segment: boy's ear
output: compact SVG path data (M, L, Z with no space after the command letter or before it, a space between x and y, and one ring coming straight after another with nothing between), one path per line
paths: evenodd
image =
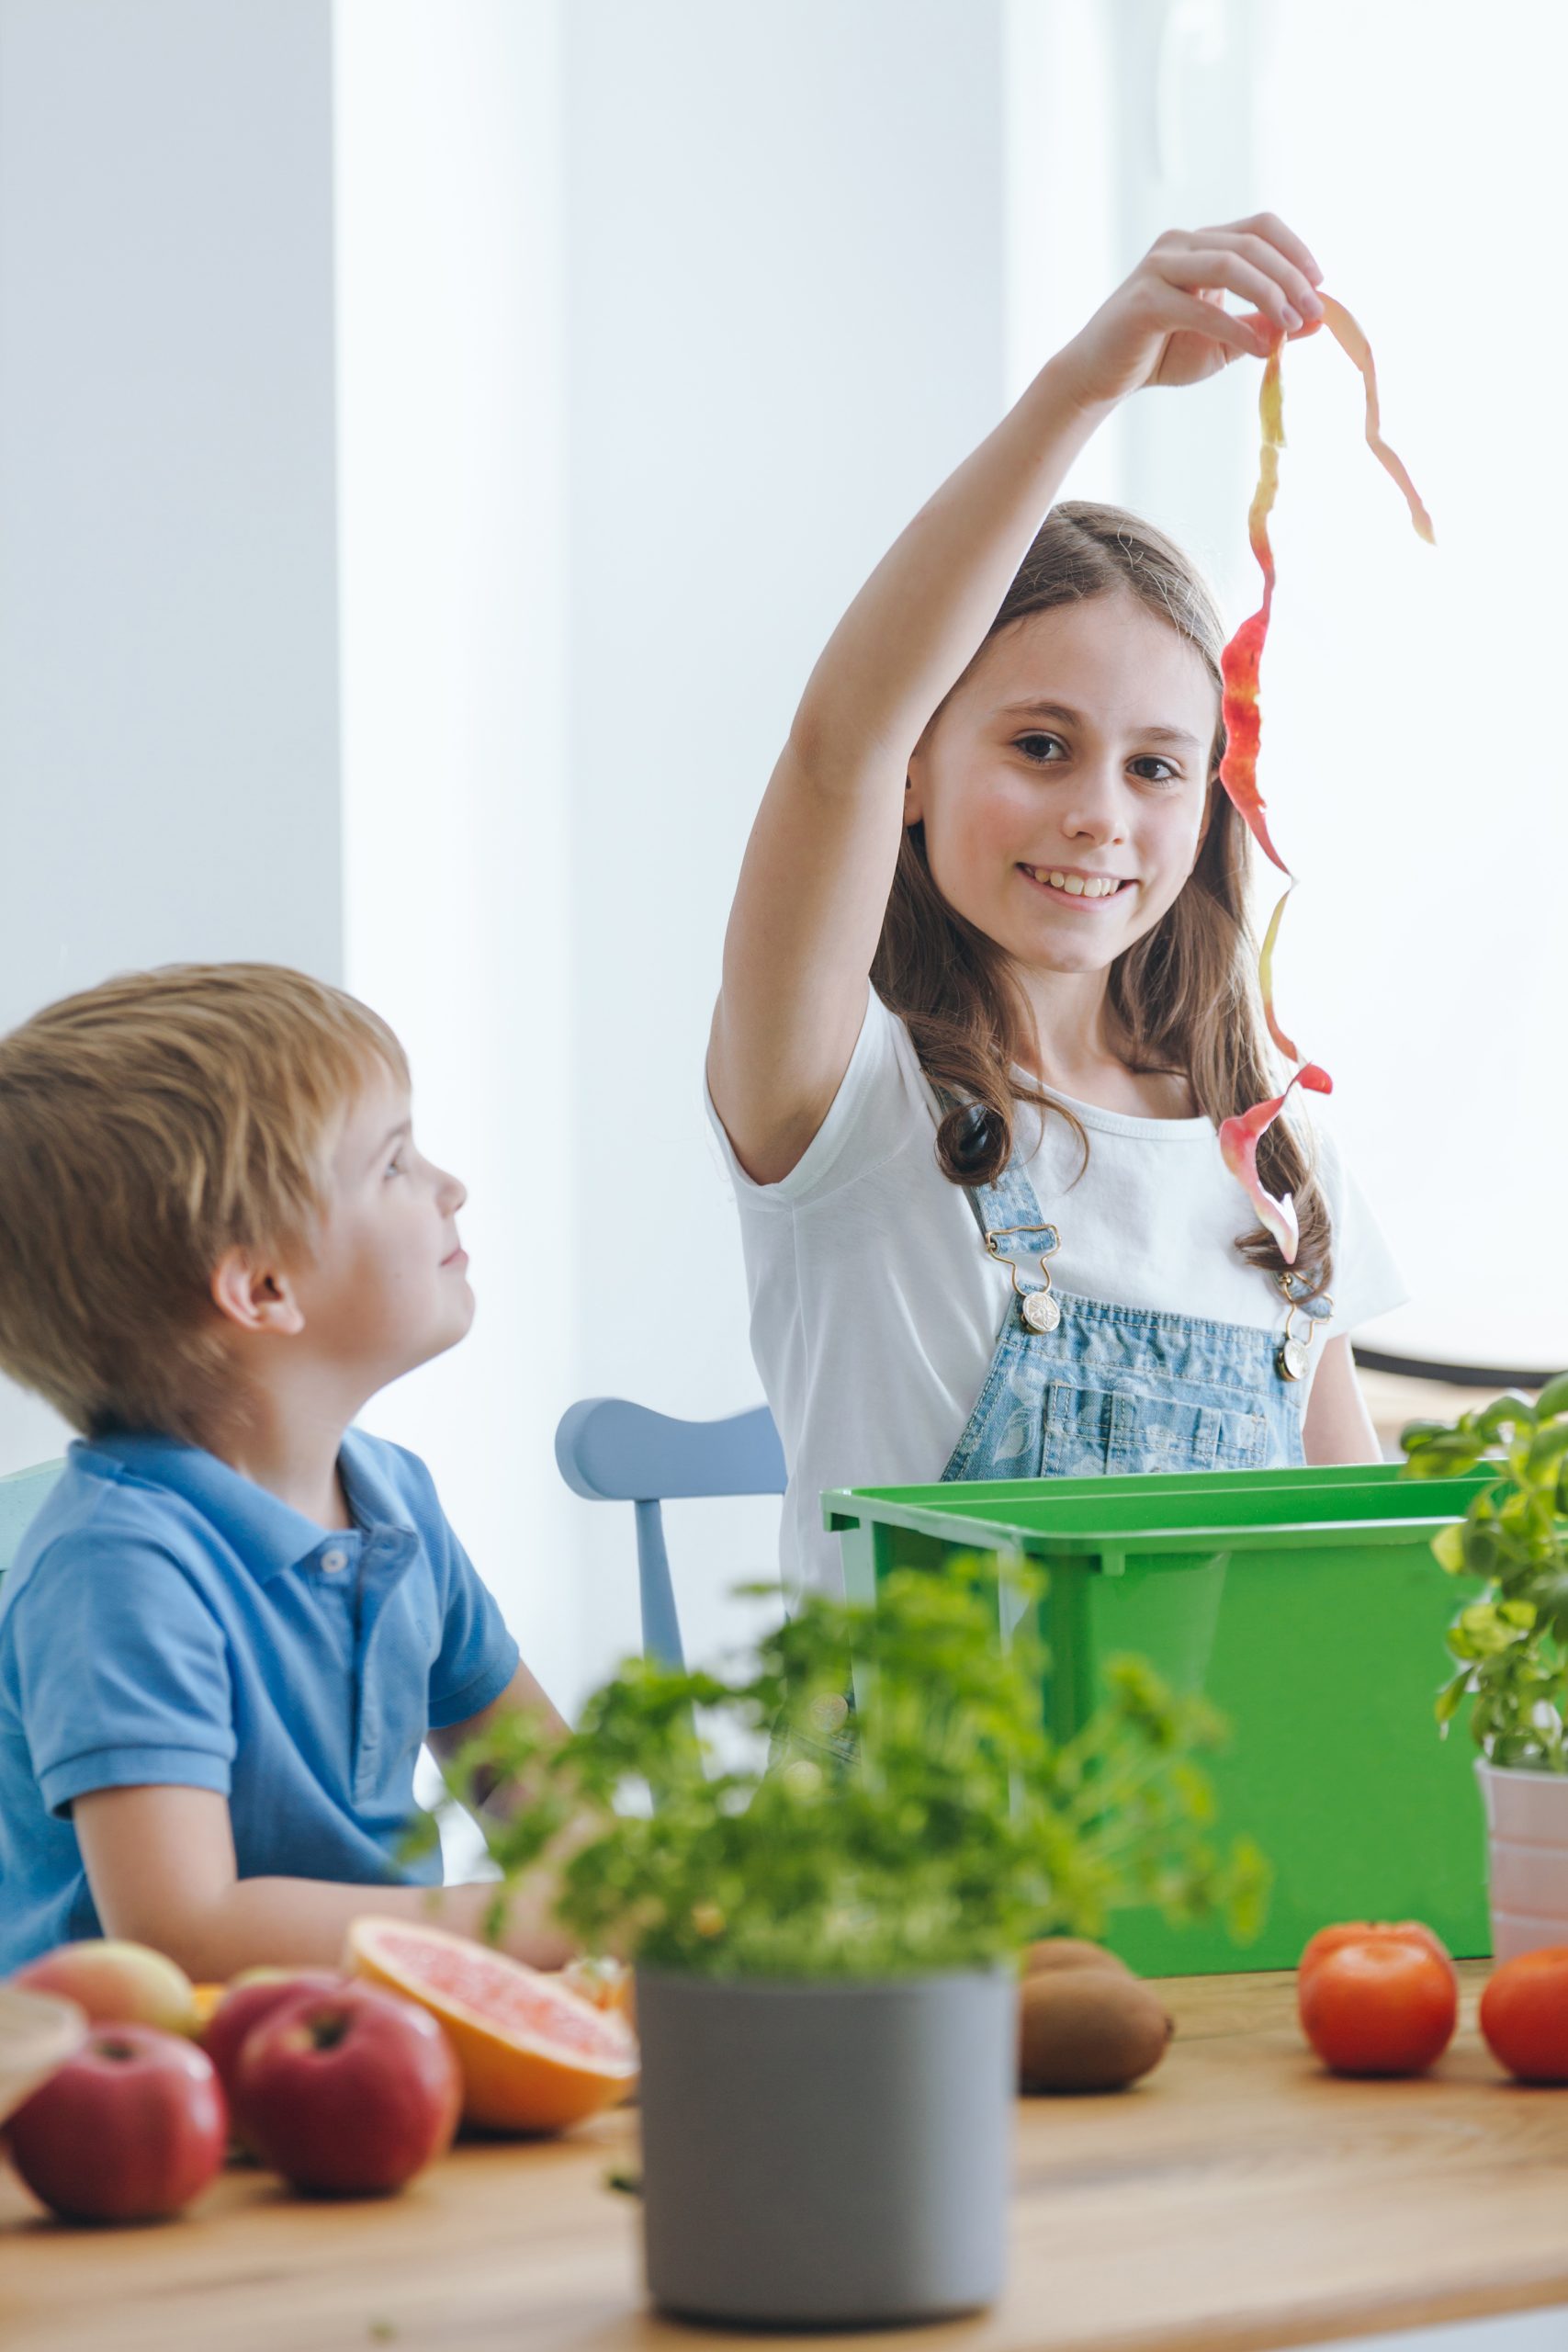
M243 1248L236 1245L224 1254L211 1274L209 1287L213 1302L223 1316L243 1330L292 1337L305 1329L305 1317L287 1275L277 1267L257 1260Z

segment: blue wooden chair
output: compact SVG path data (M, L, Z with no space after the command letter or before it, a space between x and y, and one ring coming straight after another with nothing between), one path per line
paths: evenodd
M660 1507L663 1499L784 1494L787 1475L778 1432L765 1405L714 1421L682 1421L618 1398L590 1398L570 1407L558 1426L555 1454L563 1477L574 1492L588 1498L632 1501L635 1510L644 1654L680 1667L683 1653Z
M0 1477L0 1577L7 1571L16 1555L23 1535L61 1474L63 1464L53 1462Z

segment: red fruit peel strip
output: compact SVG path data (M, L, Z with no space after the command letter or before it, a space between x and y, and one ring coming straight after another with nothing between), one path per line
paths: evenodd
M1219 1131L1220 1148L1226 1167L1247 1191L1260 1221L1276 1240L1288 1265L1293 1263L1300 1238L1293 1197L1289 1193L1277 1198L1265 1190L1256 1166L1258 1140L1280 1112L1292 1088L1299 1083L1312 1091L1325 1093L1332 1092L1332 1080L1319 1066L1304 1062L1292 1077L1282 1093L1222 1123Z
M1401 459L1382 436L1375 367L1368 340L1355 318L1333 298L1321 294L1325 323L1363 376L1366 396L1366 441L1406 498L1416 531L1427 543L1436 545L1432 522Z
M1248 538L1264 577L1264 598L1258 610L1244 622L1224 650L1223 659L1223 717L1227 738L1219 780L1270 861L1289 876L1290 870L1271 842L1256 778L1261 724L1258 699L1260 664L1269 622L1276 574L1267 524L1278 490L1278 449L1284 445L1280 336L1271 349L1265 368L1260 400L1262 432L1259 480L1248 514Z
M1287 878L1287 888L1274 908L1259 956L1259 978L1267 1027L1273 1043L1287 1061L1299 1061L1299 1049L1280 1023L1273 1001L1273 957L1282 915L1294 879L1271 839L1257 779L1261 728L1258 695L1261 662L1270 618L1277 570L1267 527L1279 489L1279 451L1283 446L1281 358L1285 336L1276 332L1267 358L1259 395L1261 438L1258 482L1248 513L1248 539L1263 576L1263 597L1258 610L1243 622L1224 650L1222 661L1223 714L1227 741L1218 779L1264 853ZM1303 1062L1280 1095L1224 1121L1218 1131L1224 1163L1248 1193L1262 1224L1275 1238L1287 1265L1293 1264L1300 1240L1293 1199L1288 1194L1277 1199L1263 1188L1257 1168L1257 1146L1297 1083L1320 1093L1332 1091L1332 1081L1319 1066ZM1319 289L1325 326L1362 375L1366 397L1366 440L1407 501L1415 529L1429 544L1436 544L1431 521L1402 462L1382 435L1375 368L1366 335L1348 311Z

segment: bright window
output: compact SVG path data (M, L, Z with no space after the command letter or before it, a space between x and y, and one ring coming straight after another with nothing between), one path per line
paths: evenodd
M1037 12L1020 5L1021 85L1011 93L1015 303L1033 301L1039 328L1012 342L1015 379L1022 347L1078 322L1031 288L1063 284L1081 304L1077 256L1109 209L1118 275L1168 226L1195 228L1269 208L1298 230L1372 341L1387 433L1435 519L1436 549L1415 537L1402 497L1364 447L1359 378L1325 334L1285 356L1286 447L1272 533L1280 573L1263 676L1262 785L1276 838L1300 876L1277 960L1284 1024L1337 1080L1330 1115L1407 1272L1412 1302L1366 1332L1368 1345L1462 1362L1550 1368L1568 1359L1568 1266L1555 1242L1556 1197L1568 1148L1557 1022L1566 972L1561 901L1568 862L1568 757L1552 701L1563 636L1564 449L1556 413L1563 375L1559 120L1568 48L1562 16L1509 0L1479 12L1465 0L1371 9L1352 0L1169 0L1165 9L1102 10L1065 0L1050 40L1028 36ZM1198 391L1143 393L1075 472L1068 494L1119 498L1171 531L1210 571L1233 627L1259 597L1245 519L1256 469L1258 365L1245 360ZM1076 125L1070 143L1044 136L1066 112ZM1065 152L1079 201L1060 187Z

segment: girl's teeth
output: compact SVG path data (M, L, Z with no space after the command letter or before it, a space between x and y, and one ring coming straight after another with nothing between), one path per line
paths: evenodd
M1039 877L1048 881L1051 886L1070 895L1096 898L1111 895L1120 887L1113 877L1093 877L1087 880L1080 876L1065 875L1059 871L1053 870ZM1039 869L1030 869L1038 875Z

